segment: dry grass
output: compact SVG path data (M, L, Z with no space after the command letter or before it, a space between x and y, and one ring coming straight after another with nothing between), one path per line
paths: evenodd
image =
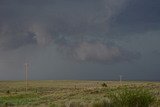
M94 103L99 103L96 105L101 104L98 102L102 102L102 99L107 99L111 92L112 93L116 93L123 88L135 88L140 87L144 89L151 90L159 101L160 97L160 83L158 82L141 82L127 81L122 83L122 85L117 81L55 81L49 80L51 81L29 81L28 91L26 94L25 89L25 81L0 81L0 106L3 105L9 105L24 106L28 105L29 107L32 106L38 106L38 107L42 106L42 107L47 105L53 107L56 105L63 106L68 103L72 106L69 107L75 106L73 107L88 107L92 105ZM103 86L104 82L108 86L104 87ZM156 104L160 103L158 101Z

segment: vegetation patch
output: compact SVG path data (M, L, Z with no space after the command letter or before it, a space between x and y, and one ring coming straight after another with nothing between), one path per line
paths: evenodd
M153 104L156 100L156 98L153 94L153 93L146 89L138 88L134 88L130 89L123 89L120 91L119 92L110 94L109 98L110 98L111 101L114 105L115 107L119 106L117 107L148 107Z
M15 105L26 105L30 104L35 101L37 101L35 100L39 97L37 95L32 93L33 94L23 94L11 95L0 97L0 104L3 105L11 106L12 104L12 106Z

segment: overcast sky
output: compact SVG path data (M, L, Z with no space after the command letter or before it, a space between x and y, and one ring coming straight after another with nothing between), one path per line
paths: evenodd
M123 79L128 80L160 80L160 0L0 0L0 80L21 80L25 78L24 65L25 61L29 63L29 79L65 79L63 80L69 79L102 80L118 80L119 75L123 75Z

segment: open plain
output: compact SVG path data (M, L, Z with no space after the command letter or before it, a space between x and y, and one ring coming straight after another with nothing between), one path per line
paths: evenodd
M28 83L27 92L26 89L26 85L25 81L0 81L0 106L10 107L15 106L20 106L18 107L25 106L30 107L35 106L40 107L38 106L47 107L45 106L54 107L59 107L57 106L66 107L82 107L82 105L86 105L83 107L89 107L94 104L94 107L109 107L107 106L99 106L94 103L102 102L103 100L110 101L109 96L110 98L111 92L112 93L116 94L125 89L143 89L147 90L151 92L155 98L156 101L151 105L154 107L158 107L160 103L160 82L152 82L132 81L125 81L121 82L117 81L80 81L76 80L70 81L60 80L62 81L51 80L47 80L45 81L29 81Z

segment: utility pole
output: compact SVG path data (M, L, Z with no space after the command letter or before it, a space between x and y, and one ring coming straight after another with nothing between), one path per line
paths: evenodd
M26 85L25 83L26 87L25 86L26 90L25 88L26 93L28 90L28 70L29 64L27 63L25 63L25 81Z
M121 86L122 84L122 75L119 75L119 79Z

